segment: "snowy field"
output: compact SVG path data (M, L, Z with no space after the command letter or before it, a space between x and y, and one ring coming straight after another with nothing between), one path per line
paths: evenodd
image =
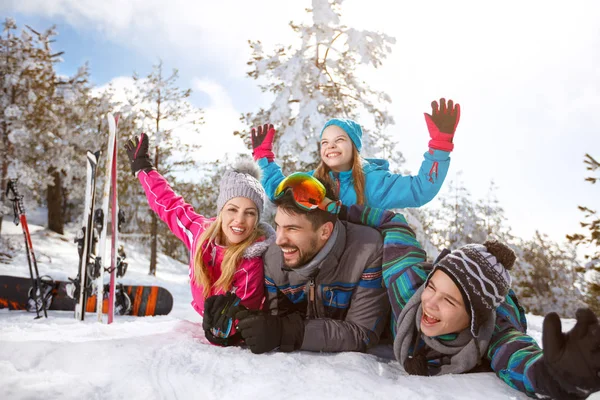
M304 352L255 355L243 348L221 348L208 344L201 328L201 318L190 306L187 266L161 254L156 277L147 276L149 247L124 244L130 269L121 282L164 286L174 295L174 308L168 316L152 317L117 317L112 325L97 323L95 314L87 314L85 322L76 322L72 312L50 311L48 319L33 320L34 315L23 311L0 310L0 399L237 399L446 399L524 399L528 398L507 386L492 373L447 376L431 378L408 376L401 372L398 362L390 359L392 349L381 345L368 354L353 353L321 354ZM60 280L75 276L78 264L76 247L73 241L74 231L62 236L31 225L33 243L41 273ZM16 255L11 264L0 264L0 275L29 276L21 229L5 217L2 236L16 246ZM542 317L529 315L530 333L540 342ZM565 329L570 329L574 321L568 320L563 323ZM600 399L600 394L589 398Z

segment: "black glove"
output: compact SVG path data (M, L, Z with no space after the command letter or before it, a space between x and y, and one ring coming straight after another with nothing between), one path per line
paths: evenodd
M149 171L155 169L150 160L148 152L149 149L148 138L146 134L142 133L139 138L137 136L128 140L125 146L130 162L131 170L135 177L140 170Z
M204 306L203 327L206 337L211 343L223 346L228 346L237 344L242 336L238 333L230 335L231 329L233 325L233 321L230 315L230 308L237 310L244 308L240 303L241 299L233 293L229 292L223 295L217 295L209 297L205 302Z
M581 308L576 311L577 324L566 335L561 332L561 322L559 316L555 313L550 313L545 317L543 325L543 347L544 353L543 358L550 374L569 396L560 395L561 398L586 398L590 394L600 390L600 325L595 314L589 308Z
M212 296L206 299L204 306L203 327L204 330L208 330L215 328L224 331L229 327L231 319L228 315L229 307L236 306L240 303L241 299L233 293L229 292L225 294Z
M235 318L239 320L237 327L251 351L256 354L260 354L274 350L279 347L279 351L288 352L293 351L299 348L302 344L304 333L304 323L302 317L298 314L294 313L284 317L274 316L261 311L247 310L243 310L235 314Z

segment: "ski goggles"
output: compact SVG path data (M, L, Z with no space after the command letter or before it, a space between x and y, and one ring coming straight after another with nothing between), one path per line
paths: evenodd
M274 193L274 199L276 200L282 197L285 193L291 192L294 200L298 207L304 210L309 211L316 209L320 209L334 214L338 214L341 206L341 201L332 201L326 197L326 190L323 184L313 176L302 172L297 172L289 175L279 184Z

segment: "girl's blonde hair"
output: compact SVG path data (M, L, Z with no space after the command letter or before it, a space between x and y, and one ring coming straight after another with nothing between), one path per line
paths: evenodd
M221 274L218 280L213 283L213 277L211 272L204 262L203 257L204 253L209 249L208 243L216 243L217 239L222 242L222 219L220 211L214 222L211 223L199 237L194 259L193 278L194 282L203 289L203 295L206 300L213 288L228 291L231 289L233 278L237 268L241 261L245 250L259 238L265 235L265 232L259 228L259 221L257 218L257 223L252 233L242 242L227 247L221 265Z
M352 169L353 186L356 193L356 197L357 199L356 204L361 205L365 204L365 175L362 166L362 159L354 143L352 146L352 164L351 171ZM337 195L339 196L339 186L334 184L329 173L332 170L321 160L313 175L320 180L326 183L335 190Z

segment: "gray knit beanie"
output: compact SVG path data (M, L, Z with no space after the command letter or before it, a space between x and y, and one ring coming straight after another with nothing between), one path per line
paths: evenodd
M259 180L261 175L259 167L253 161L241 159L237 162L231 170L225 172L220 182L219 194L217 200L217 212L219 213L227 202L233 198L238 197L244 197L253 201L258 209L259 220L263 212L266 194Z
M466 245L448 254L435 264L425 283L426 286L430 278L436 270L442 270L454 281L461 293L471 319L471 332L474 337L478 336L479 329L482 325L492 314L499 305L503 303L510 289L511 279L509 272L516 260L516 254L507 245L496 240L488 240L482 244L472 244Z

